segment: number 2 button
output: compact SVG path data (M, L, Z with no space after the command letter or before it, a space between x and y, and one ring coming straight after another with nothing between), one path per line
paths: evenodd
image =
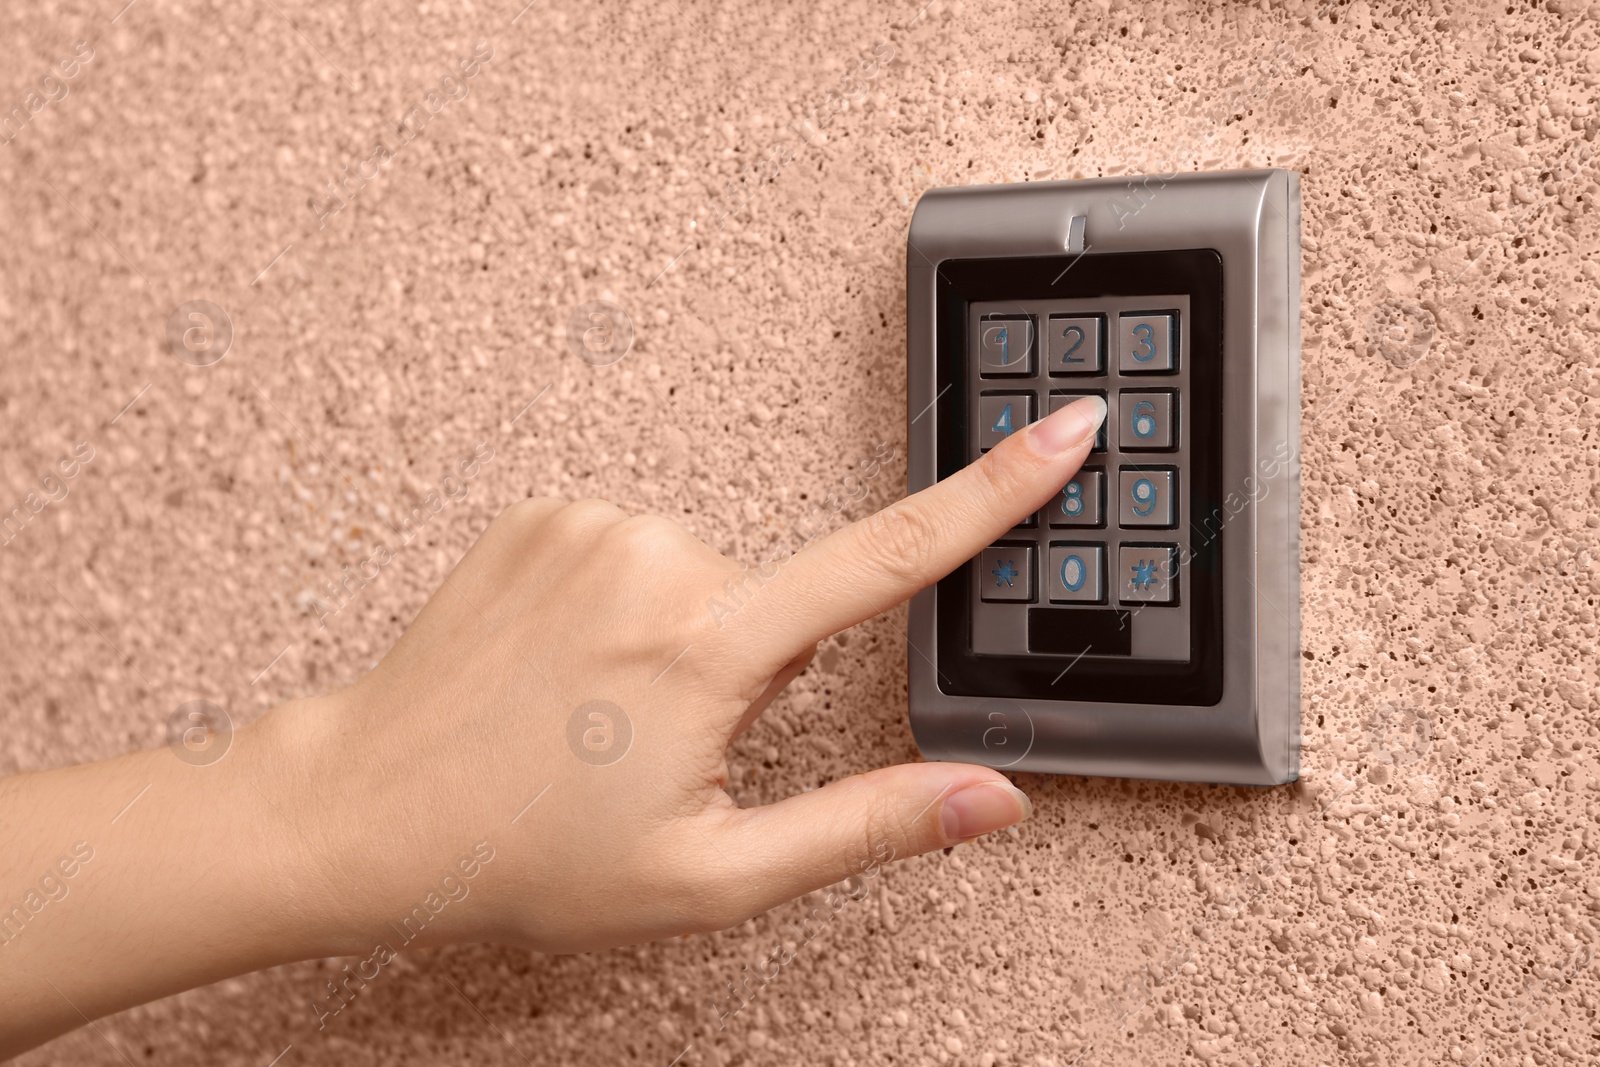
M1086 374L1099 375L1104 373L1104 317L1099 315L1053 316L1048 319L1050 337L1048 370L1051 375Z

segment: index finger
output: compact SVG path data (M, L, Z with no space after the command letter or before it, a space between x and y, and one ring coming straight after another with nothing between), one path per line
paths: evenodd
M834 532L790 557L768 584L771 595L762 595L759 627L772 628L783 647L809 645L878 614L912 596L972 558L1059 492L1086 459L1106 412L1106 402L1098 396L1085 397L1014 434L973 463L932 486Z

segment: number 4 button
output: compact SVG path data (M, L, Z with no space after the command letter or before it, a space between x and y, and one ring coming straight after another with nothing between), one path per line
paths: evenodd
M978 445L980 450L987 450L997 445L1013 432L1020 430L1034 419L1033 408L1034 398L1032 394L986 394L979 397L978 412Z

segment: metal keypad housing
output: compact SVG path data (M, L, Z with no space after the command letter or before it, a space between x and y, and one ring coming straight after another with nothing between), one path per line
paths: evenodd
M1261 170L937 189L924 194L913 217L907 248L909 491L951 476L1005 439L1079 395L1099 394L1108 402L1107 422L1083 468L1061 493L912 603L907 654L911 727L924 756L1019 770L1268 785L1297 778L1299 762L1299 178L1286 170Z

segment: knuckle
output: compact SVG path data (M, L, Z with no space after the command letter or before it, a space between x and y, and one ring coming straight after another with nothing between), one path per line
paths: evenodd
M905 848L918 853L922 852L921 843L931 834L909 818L902 807L887 797L875 800L869 808L862 829L864 835L860 855L873 856L886 843L895 848ZM852 864L856 861L857 855L846 857Z
M607 529L605 537L623 551L655 559L663 552L678 544L683 530L676 523L669 519L654 514L647 514L626 518Z
M712 932L732 928L753 916L759 909L747 900L748 893L739 887L724 883L705 887L697 898L699 903L696 912L701 932Z
M620 522L625 516L621 509L608 501L596 498L584 498L566 505L550 517L551 525L559 533L565 535L591 535L595 529Z
M667 863L657 889L659 900L680 927L691 932L712 932L736 926L756 913L757 909L742 879L731 879L715 874L716 864L709 862Z
M926 511L901 501L879 512L869 520L867 533L870 541L870 558L894 578L901 581L921 581L929 571L935 552L938 536L937 526Z
M985 507L996 503L1013 499L1028 488L1032 468L1015 448L1003 453L999 450L990 451L980 462L973 464L968 468L973 480L974 491Z
M528 531L536 527L546 518L567 504L562 498L549 497L528 498L514 502L503 509L495 520L500 524L521 531Z

